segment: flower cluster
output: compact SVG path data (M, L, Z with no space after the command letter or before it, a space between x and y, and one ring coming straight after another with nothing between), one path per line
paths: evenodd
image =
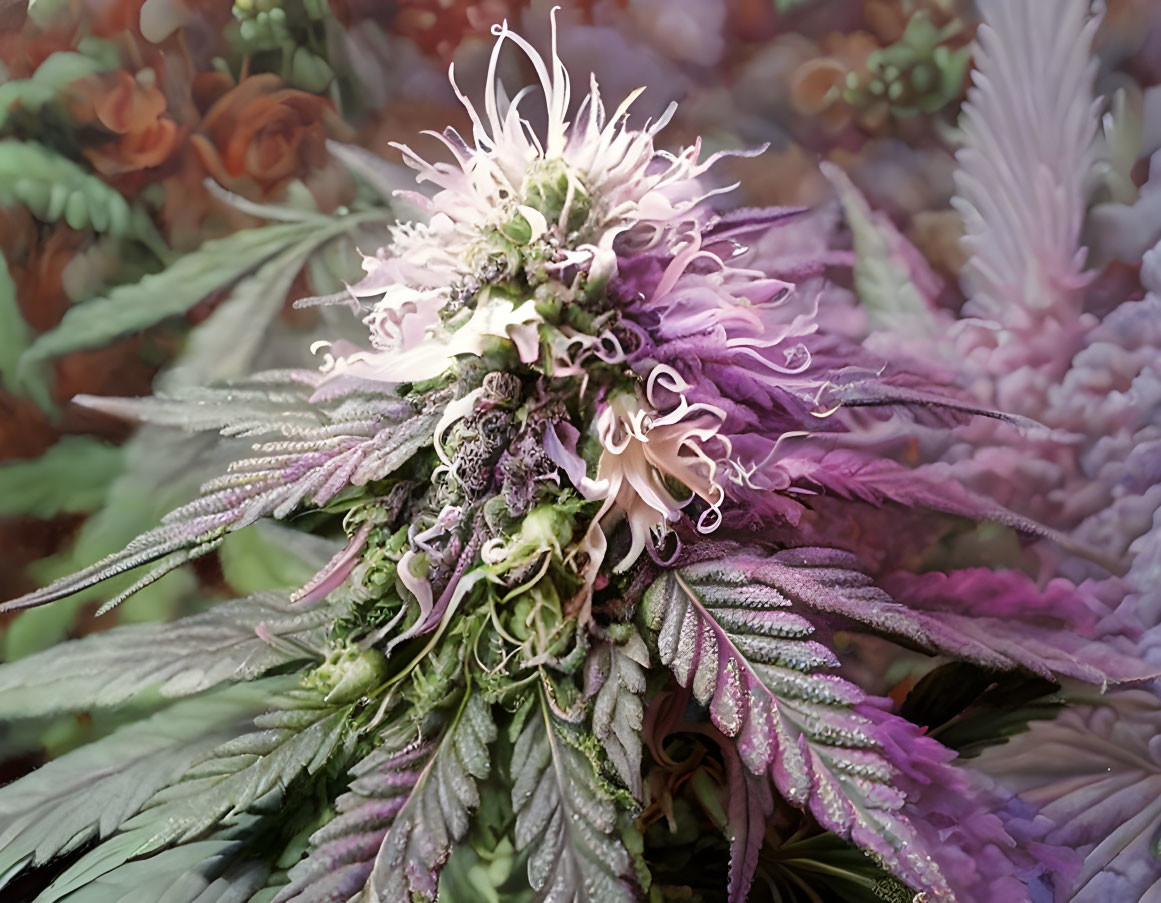
M830 894L850 888L943 901L1033 900L1064 886L1078 865L1023 805L952 762L1003 737L978 711L1039 698L1067 679L1105 687L1146 676L1144 665L1106 645L1093 588L1059 579L1042 588L1020 570L989 571L986 560L923 574L922 556L978 520L1067 545L1067 539L975 492L920 447L948 447L949 426L988 417L1013 429L1035 426L986 407L926 363L890 360L821 326L830 255L787 264L770 250L818 227L803 210L713 208L722 193L698 142L672 153L654 145L668 117L634 128L628 98L608 114L595 81L577 105L555 42L547 60L505 24L496 26L481 112L459 91L473 134L435 133L451 161L429 162L405 145L399 149L430 194L404 193L425 220L394 225L388 243L363 259L364 279L328 299L357 309L369 341L317 342L318 370L271 370L214 387L169 386L150 399L79 398L85 406L151 423L258 440L188 503L109 558L3 605L5 612L48 603L140 566L147 571L106 608L266 517L330 541L330 556L295 593L249 595L172 624L120 627L0 667L0 717L114 707L157 690L168 705L0 791L0 809L38 827L3 834L0 869L38 867L92 837L99 841L53 879L40 903L98 886L211 887L242 901L404 901L462 895L463 870L487 862L492 884L529 889L538 900L687 899L702 882L735 903L759 887L800 886L795 845L847 856ZM218 99L205 120L226 174L242 178L299 132L307 152L319 135L301 124L314 108L260 88L257 95L280 108L270 141L245 151L230 145L250 134L242 109ZM861 665L885 645L942 658L901 705L881 696ZM509 95L499 84L501 54L514 45L538 78L535 86ZM81 806L66 829L39 826L72 793L118 806ZM390 180L380 166L345 149L371 179ZM144 734L157 746L125 757ZM142 773L129 804L121 790Z

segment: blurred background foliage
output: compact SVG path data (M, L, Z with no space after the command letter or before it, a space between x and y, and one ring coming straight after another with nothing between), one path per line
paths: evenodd
M237 0L19 0L0 4L0 598L10 598L116 550L190 497L221 462L208 441L157 428L139 430L69 403L75 394L142 395L159 386L203 383L263 368L308 364L311 340L359 335L347 308L294 302L337 295L361 274L359 251L374 253L400 210L391 184L361 163L364 153L399 163L395 142L415 143L424 128L471 129L445 78L451 64L469 96L482 81L492 24L506 18L543 49L551 4L542 0ZM592 71L610 100L645 85L637 116L655 117L677 99L678 115L660 139L677 147L700 134L709 150L770 144L762 157L725 161L725 177L741 182L736 204L819 206L821 216L847 215L854 252L900 234L924 255L931 294L952 311L961 304L962 224L951 207L957 118L967 85L977 13L971 0L563 0L559 54L573 73ZM1092 256L1097 272L1090 304L1113 303L1137 289L1134 257L1157 240L1159 192L1149 190L1148 158L1161 144L1161 6L1153 0L1110 0L1097 46L1103 62L1098 91L1113 100L1104 119ZM217 551L147 587L99 621L93 615L128 579L10 619L0 634L0 655L9 660L118 621L165 620L222 598L304 582L331 549L298 538L288 559L289 533L267 527L236 533ZM836 899L891 899L890 881L845 845L806 835L759 869L761 892L773 900L815 900L821 862ZM108 726L74 718L2 739L10 758L0 781ZM452 860L448 886L501 886L512 855L481 840ZM899 701L922 683L907 662L884 664L870 647L852 655ZM716 790L675 776L670 802L712 819ZM967 749L992 735L930 713L928 722ZM676 876L695 858L721 854L690 843L666 846ZM861 297L873 321L873 290L890 272L873 274ZM699 760L712 753L687 736L680 751ZM1051 707L1039 686L1025 694L1029 707ZM867 271L834 276L851 288ZM809 882L799 880L798 867L816 869ZM936 671L922 679L961 680Z

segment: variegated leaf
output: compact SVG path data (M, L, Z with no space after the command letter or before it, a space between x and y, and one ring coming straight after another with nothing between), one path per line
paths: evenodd
M516 849L528 852L528 877L537 901L556 903L614 903L638 899L628 878L631 868L630 858L616 834L618 826L618 809L602 788L589 758L578 748L578 738L553 716L543 696L539 706L534 706L516 742L511 767Z
M388 742L353 767L350 773L353 778L348 791L335 802L336 817L312 835L308 855L289 871L290 882L277 896L275 903L330 903L337 900L348 901L364 890L388 831L415 788L435 750L434 742L420 740L414 731L407 731L410 742Z
M666 572L646 593L643 609L644 622L655 634L660 661L671 668L682 686L690 687L697 701L707 706L713 723L728 736L737 738L740 755L752 772L762 773L773 764L781 793L800 806L808 799L811 782L795 743L799 732L812 724L819 735L831 734L853 747L873 745L850 708L865 697L859 688L827 672L839 664L833 652L812 638L815 628L808 619L790 609L792 603L775 588L733 580L733 562Z
M811 637L816 630L808 618L792 610L792 599L775 587L752 582L729 561L706 564L664 574L646 593L642 612L646 625L655 632L659 658L708 710L712 722L734 741L743 764L755 776L769 771L780 794L792 804L809 809L823 826L877 853L892 870L935 900L950 900L946 880L925 850L922 840L899 812L905 800L892 786L894 768L879 752L872 721L855 709L866 697L858 687L828 671L839 665L834 653Z
M755 550L665 573L646 594L643 612L647 625L656 632L659 657L708 709L713 723L736 741L741 760L756 774L768 767L780 792L790 802L809 808L823 825L877 855L902 879L938 899L947 886L902 809L904 801L896 787L894 762L883 755L861 689L827 672L839 663L831 651L814 639L815 631L860 630L998 670L1027 670L1050 679L1067 676L1099 683L1147 675L1147 670L1130 658L1121 660L1070 630L991 617L970 617L949 611L912 609L896 603L860 569L854 555L834 549L800 548L770 554Z
M385 806L398 809L376 856L370 877L358 899L362 903L410 903L414 900L436 900L439 871L447 861L454 843L463 838L469 828L469 815L479 804L479 793L476 781L487 778L491 770L489 746L498 736L489 706L478 694L468 696L455 720L448 728L417 777L404 776L413 785L400 806L392 799ZM421 757L405 763L408 768L420 763Z

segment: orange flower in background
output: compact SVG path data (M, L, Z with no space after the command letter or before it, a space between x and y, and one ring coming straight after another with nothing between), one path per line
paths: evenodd
M114 39L126 34L137 32L143 0L87 0L82 10L89 26L95 35L104 38Z
M179 142L180 126L167 115L167 98L157 86L153 69L140 72L137 77L124 70L96 74L77 80L71 88L73 112L80 122L98 125L114 136L85 150L86 157L98 172L106 176L115 176L159 166L168 160Z
M455 52L464 40L471 37L486 38L493 24L518 15L518 5L510 0L401 0L393 27L396 32L412 39L426 55L449 62L454 58Z
M926 14L936 26L941 27L956 19L961 3L957 0L912 0L902 3L897 0L867 0L863 13L863 19L869 29L885 45L894 43L902 39L911 18L918 13Z
M15 287L17 303L25 321L36 332L43 332L55 326L71 305L63 286L63 277L67 265L91 239L89 235L72 229L62 222L50 227L41 224L23 207L14 205L0 208L0 245L3 249L11 279Z
M822 55L803 64L793 73L790 90L791 102L795 110L802 115L818 117L826 128L832 131L839 131L851 122L855 111L843 99L843 90L850 72L865 77L868 56L881 47L873 36L864 32L855 32L850 34L832 33L823 40L820 50Z
M736 38L746 42L756 42L768 40L778 31L780 17L776 10L775 5L768 0L728 0L727 7L731 30Z
M55 52L73 49L75 41L72 28L56 28L45 31L24 28L24 20L13 17L9 10L0 14L0 59L5 66L7 79L20 80L30 78L42 62ZM0 0L0 9L4 9L2 0Z
M328 136L345 132L346 128L327 99L300 90L284 88L280 79L272 74L253 75L232 86L227 78L216 73L208 73L199 77L194 94L202 98L217 96L205 113L200 131L191 140L205 168L220 183L243 193L248 182L263 195L270 195L293 179L306 177L309 173L326 165L329 159L325 144Z

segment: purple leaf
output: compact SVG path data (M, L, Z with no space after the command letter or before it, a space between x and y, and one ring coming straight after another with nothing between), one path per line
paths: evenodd
M712 722L735 742L740 760L754 776L769 772L781 796L796 806L808 809L823 826L881 857L885 865L910 885L927 891L933 900L950 900L946 879L925 851L922 840L897 813L904 799L891 785L895 769L878 753L873 722L855 709L866 695L856 686L826 671L839 664L832 652L810 637L815 630L807 619L791 611L792 600L774 587L754 584L727 561L667 572L646 593L642 611L647 626L656 633L659 658L708 710Z
M476 781L487 778L491 770L489 746L497 735L489 706L476 694L467 698L453 722L435 748L398 809L378 851L367 883L369 898L375 900L435 900L438 887L438 875L451 853L453 845L465 835L469 826L469 813L479 805L479 793Z
M434 744L416 739L399 748L389 745L376 750L352 769L353 780L348 792L337 799L335 818L312 835L307 856L289 871L290 883L275 897L275 903L345 903L361 891L370 875L383 841L396 816L412 791L433 751Z
M658 657L708 710L711 721L735 742L740 759L754 775L769 771L779 792L792 804L809 809L823 826L878 856L899 878L939 899L949 898L949 880L924 849L939 833L920 830L908 819L906 782L898 780L911 754L944 763L953 755L930 739L886 748L881 733L893 724L896 736L907 723L881 712L858 687L830 672L840 662L815 636L816 631L860 630L998 670L1026 669L1050 679L1068 676L1097 683L1144 677L1148 669L1066 629L1056 629L1016 618L974 617L938 610L915 610L895 602L862 571L851 554L833 549L805 548L773 553L744 553L667 572L645 593L642 612L646 626L655 632ZM1035 589L1016 579L1005 588L1031 596ZM964 585L988 588L991 584L975 573ZM1025 600L1024 606L1035 614L1045 604ZM1002 829L989 821L979 829Z
M1035 824L1038 840L1074 849L1084 857L1084 864L1071 886L1069 899L1075 903L1151 900L1161 891L1161 863L1154 852L1161 825L1161 705L1153 692L1133 691L1110 695L1102 705L1065 711L1053 722L1034 722L1028 731L986 752L973 765L1038 809L1042 816Z
M335 554L320 571L290 597L291 603L303 607L313 606L324 599L344 582L357 565L373 525L369 520L358 530L345 547Z
M1080 861L1068 847L1044 842L1033 826L1039 820L1030 806L991 791L980 776L951 764L955 754L924 734L921 728L889 711L888 700L868 699L859 710L874 722L882 754L896 769L894 784L908 797L902 811L915 830L927 841L958 899L966 903L990 903L1001 900L1018 903L1041 898L1030 893L1030 886L1045 880L1058 887L1075 873Z
M829 449L807 443L799 443L776 464L789 479L803 487L813 486L841 498L860 501L879 506L889 503L939 512L975 520L997 522L1027 535L1045 538L1068 551L1093 561L1113 573L1122 570L1122 564L1080 544L1064 534L1010 510L990 499L965 487L958 481L956 470L951 464L939 463L910 468L888 458L849 448Z
M681 572L695 579L714 579L735 584L754 583L776 588L814 623L828 623L834 629L867 629L927 650L998 670L1026 669L1049 680L1067 676L1097 685L1145 679L1153 675L1151 669L1132 657L1081 636L1066 626L1056 628L1013 617L973 617L951 611L919 611L898 603L859 569L856 557L836 549L799 548L759 557L738 556L725 563L698 564Z
M1015 570L995 570L979 567L948 572L931 572L920 574L897 572L883 579L882 585L895 599L913 608L931 611L947 611L977 617L1032 619L1044 620L1089 635L1103 615L1107 614L1107 607L1095 594L1096 587L1088 583L1077 586L1062 578L1055 578L1041 588L1025 573Z
M728 825L730 833L729 903L745 903L754 879L765 837L767 821L774 808L774 801L766 775L757 776L743 766L734 746L728 742L721 744L726 773L728 795L727 808Z

